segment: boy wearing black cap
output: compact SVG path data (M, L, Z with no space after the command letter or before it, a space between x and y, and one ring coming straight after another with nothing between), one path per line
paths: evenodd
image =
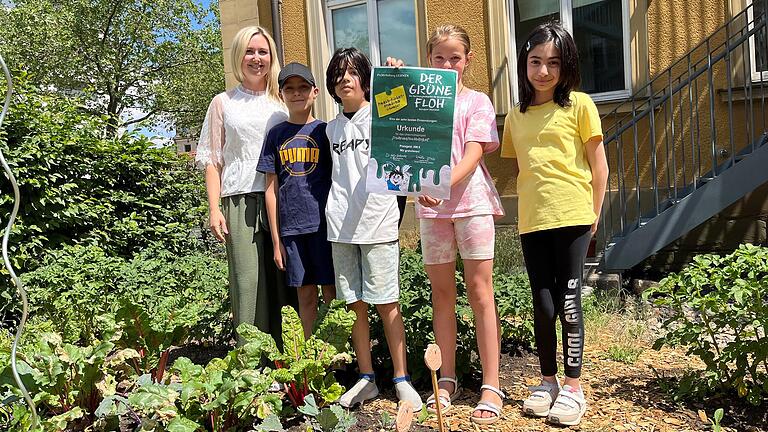
M313 75L307 67L299 63L290 63L283 68L278 77L280 94L289 111L289 119L273 127L266 136L257 169L266 174L266 187L265 198L274 252L274 260L278 268L285 271L287 286L296 287L299 301L299 313L306 338L310 335L313 323L317 315L318 302L317 285L321 285L325 303L335 298L334 275L331 246L327 239L325 208L331 182L331 164L330 147L326 133L326 123L313 118L312 108L318 92Z

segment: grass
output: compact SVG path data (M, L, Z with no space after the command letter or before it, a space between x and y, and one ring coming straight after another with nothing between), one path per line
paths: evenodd
M608 350L607 357L611 360L627 364L634 364L637 360L644 350L639 347L628 345L620 344L618 345L611 345Z

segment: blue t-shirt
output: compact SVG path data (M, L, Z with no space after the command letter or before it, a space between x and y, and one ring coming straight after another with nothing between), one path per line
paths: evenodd
M281 237L317 232L325 223L325 207L331 184L331 166L330 147L326 133L326 123L319 120L306 124L295 124L287 121L274 126L266 136L257 168L258 171L277 174L278 196L278 211Z

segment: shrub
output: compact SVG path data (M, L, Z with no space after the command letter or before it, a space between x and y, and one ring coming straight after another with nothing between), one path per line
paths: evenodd
M149 248L129 260L108 256L104 250L95 246L67 246L48 255L39 268L25 275L23 279L29 292L30 312L39 319L50 320L66 342L88 343L101 338L105 323L96 318L105 313L114 314L128 303L138 306L148 318L148 326L162 332L173 332L172 328L182 327L192 333L196 338L228 340L230 334L226 262L202 252L179 256L163 249Z
M671 274L660 282L659 286L645 291L644 296L653 296L655 305L667 307L672 315L663 323L668 332L654 343L654 348L658 349L665 345L681 345L689 347L687 353L698 356L707 368L703 371L687 373L676 388L676 397L701 396L709 393L733 390L753 404L760 404L768 393L768 271L768 248L742 244L735 252L726 256L710 254L696 256L691 264L678 273Z
M83 101L46 94L29 84L29 78L22 74L15 78L16 95L0 134L0 147L17 179L22 199L20 211L9 241L9 252L13 266L19 275L36 269L47 251L59 249L67 245L97 245L108 255L127 259L154 243L161 242L166 249L182 255L205 247L194 234L204 221L206 208L203 178L194 169L186 156L179 156L171 148L158 148L148 139L127 133L114 138L105 138L106 119L89 113L83 107ZM4 270L0 279L0 321L12 320L16 312L10 305L16 290ZM14 201L9 182L0 179L0 220L7 221Z
M502 327L502 346L516 345L526 349L532 349L534 345L533 322L533 309L530 285L526 273L507 274L503 273L494 273L494 291Z

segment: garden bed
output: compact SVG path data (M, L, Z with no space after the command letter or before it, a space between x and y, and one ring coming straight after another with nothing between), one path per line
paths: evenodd
M652 350L647 337L640 338L634 346L642 351L631 364L610 359L610 351L621 342L616 329L624 320L614 317L607 318L610 322L599 329L592 329L585 351L585 362L583 377L589 408L580 426L569 429L589 431L688 431L711 430L710 420L716 408L724 408L723 431L768 431L768 402L756 407L737 397L721 397L701 402L675 403L664 387L669 381L691 367L701 367L700 363L679 349ZM530 352L520 355L502 355L501 382L503 391L507 394L502 419L494 425L478 427L469 422L469 417L478 399L479 382L466 380L462 383L463 393L453 409L446 416L451 431L552 431L565 429L548 425L545 420L524 416L521 411L522 400L527 396L526 385L537 385L538 365L536 356ZM382 431L381 412L386 411L393 416L396 412L396 400L390 388L380 398L360 408L356 413L358 422L352 431ZM416 421L410 431L418 432L438 430L436 420L432 416L419 425ZM424 400L430 394L425 391Z

